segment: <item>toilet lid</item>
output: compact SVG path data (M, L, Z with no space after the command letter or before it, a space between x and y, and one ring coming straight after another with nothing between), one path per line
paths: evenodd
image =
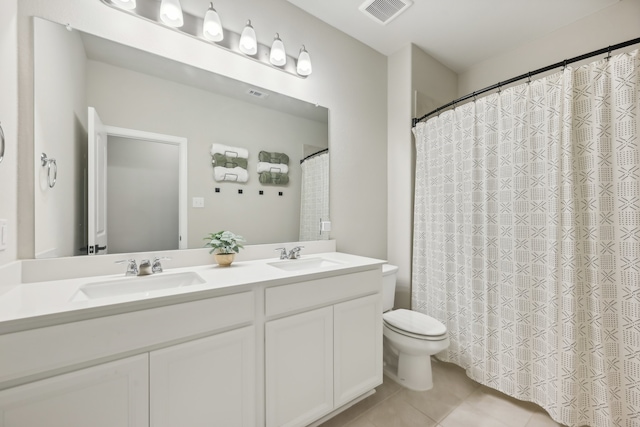
M444 335L447 331L445 325L433 318L425 314L405 309L399 309L382 314L383 318L386 323L400 330L417 335L430 336L439 336Z

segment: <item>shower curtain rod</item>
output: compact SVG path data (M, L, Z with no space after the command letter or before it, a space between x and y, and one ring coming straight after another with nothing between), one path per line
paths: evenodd
M604 48L566 60L517 76L505 81L494 84L478 91L475 91L446 104L426 114L419 118L412 118L412 129L420 122L427 118L461 102L493 90L503 88L501 87L515 82L521 80L561 67L565 67L569 64L573 63L599 55L606 53L608 54L607 59L609 58L612 51L636 44L640 43L640 37L634 39Z
M325 149L324 149L312 154L305 157L301 160L300 159L300 164L309 159L324 153L328 152L330 150L327 148Z

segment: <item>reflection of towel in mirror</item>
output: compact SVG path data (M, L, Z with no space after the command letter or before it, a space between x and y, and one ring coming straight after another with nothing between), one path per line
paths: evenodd
M248 150L243 148L230 146L222 144L212 143L211 153L212 155L217 153L225 155L229 157L237 157L247 159L249 155Z
M277 172L285 174L289 173L288 172L288 166L285 164L281 164L265 162L258 162L257 169L257 173L268 172Z
M280 173L276 172L263 172L259 174L259 182L263 184L285 185L289 182L289 178L287 174Z
M216 181L225 181L244 182L248 182L248 173L246 169L239 167L229 168L218 166L214 167L214 177Z
M282 164L289 164L289 156L283 153L272 152L260 151L258 157L259 162L277 163Z
M213 158L211 163L215 166L220 166L228 168L240 167L246 169L247 169L247 159L238 157L231 157L218 153L212 155Z

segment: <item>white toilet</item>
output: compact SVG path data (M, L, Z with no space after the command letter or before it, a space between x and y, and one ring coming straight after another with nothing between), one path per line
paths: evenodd
M441 322L425 314L405 309L392 310L395 296L397 266L385 264L382 266L383 276L383 318L384 352L384 370L385 374L400 384L412 390L421 391L432 389L433 385L430 356L435 354L449 347L449 341L446 328Z

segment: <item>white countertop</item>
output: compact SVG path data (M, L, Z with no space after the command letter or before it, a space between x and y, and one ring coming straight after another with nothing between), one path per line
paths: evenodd
M387 261L336 252L301 255L301 260L312 258L323 258L332 261L336 264L320 268L295 271L286 271L267 264L279 260L276 258L235 262L229 268L212 265L167 269L162 274L196 272L206 283L147 292L86 300L78 300L77 295L78 289L86 284L111 280L132 279L122 274L79 278L20 284L3 287L0 291L0 334L8 333L75 321L185 302L247 290L258 284L272 286L316 279L365 270L382 264Z

